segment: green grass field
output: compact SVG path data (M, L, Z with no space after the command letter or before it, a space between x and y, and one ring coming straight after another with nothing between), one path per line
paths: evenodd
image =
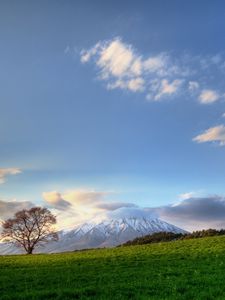
M123 247L111 249L93 250L62 254L9 256L0 257L0 300L39 299L145 299L200 299L204 300L211 299L225 299L225 236L220 237L214 237L138 246Z

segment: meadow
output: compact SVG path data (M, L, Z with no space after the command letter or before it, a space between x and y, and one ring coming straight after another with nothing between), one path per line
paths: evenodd
M121 247L110 249L99 249L59 254L4 256L0 257L0 300L41 299L116 299L185 299L189 300L196 299L225 299L225 236L213 237L136 246Z

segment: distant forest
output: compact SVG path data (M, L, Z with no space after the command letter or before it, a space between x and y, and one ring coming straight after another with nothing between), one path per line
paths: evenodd
M190 239L200 238L214 236L218 236L225 235L225 229L218 230L214 229L206 229L208 230L195 231L191 233L187 233L183 234L182 233L164 232L159 232L148 235L141 237L135 238L134 240L128 241L120 246L140 245L145 244L155 243L164 242L168 242L177 240Z

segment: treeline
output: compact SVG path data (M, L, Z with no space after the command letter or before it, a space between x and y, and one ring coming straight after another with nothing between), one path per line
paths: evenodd
M142 237L138 237L131 241L129 241L123 244L123 246L138 245L147 244L152 243L165 242L171 241L179 239L184 235L180 233L178 234L177 234L170 232L159 232L148 235Z
M177 240L190 239L207 237L212 236L216 236L225 235L225 230L223 229L219 230L213 229L206 229L208 230L195 231L191 233L187 233L183 234L182 233L164 232L157 232L150 235L148 235L141 237L136 238L123 244L122 246L139 245L146 244L164 242L168 242Z
M218 230L214 229L206 229L208 230L195 231L191 233L185 234L184 234L182 238L184 239L195 238L199 238L212 236L216 236L225 235L225 229Z

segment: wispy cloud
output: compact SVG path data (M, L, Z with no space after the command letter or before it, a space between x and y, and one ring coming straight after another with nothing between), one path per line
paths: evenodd
M198 143L213 142L214 142L218 143L220 146L224 146L225 144L225 127L224 125L220 125L218 126L212 127L206 130L201 134L193 138L193 142L194 141Z
M182 80L178 80L178 79L171 81L173 82L168 82L168 80L167 79L163 79L161 82L160 87L157 94L156 94L154 99L157 100L158 100L164 96L166 96L174 94L177 92L182 83Z
M6 183L5 182L8 176L14 175L18 174L22 172L21 169L17 168L0 168L0 184Z
M129 90L134 92L143 91L145 88L145 82L143 78L139 77L133 79L131 79L127 81L121 80L120 79L115 81L116 82L110 83L107 86L108 89L118 89L116 88L125 89L129 89Z
M196 81L189 81L188 86L189 91L191 92L195 91L199 89L199 83Z
M183 194L178 195L178 197L180 200L184 200L189 199L195 197L199 194L199 192L195 192L191 191L192 192L181 193Z
M214 90L206 89L208 90L202 90L199 96L199 99L200 103L205 104L210 104L215 102L219 100L220 96L218 92Z
M145 56L141 54L131 45L125 42L119 37L110 40L100 41L90 49L83 49L80 54L81 62L86 63L92 62L97 69L98 79L104 81L108 89L119 89L137 93L144 93L145 97L150 101L158 101L173 96L179 95L179 91L192 97L197 97L201 104L208 104L218 101L221 97L219 92L215 89L209 89L199 90L201 86L207 86L211 84L210 80L206 79L204 75L206 69L216 68L217 72L221 73L220 64L224 60L221 54L211 56L199 57L188 55L175 56L165 52L161 52L157 54ZM196 81L197 77L202 82Z
M81 51L81 62L86 63L92 60L95 64L99 71L98 78L106 82L107 89L119 89L128 90L132 92L146 92L147 98L151 100L158 100L162 97L174 94L177 90L181 82L180 78L173 78L174 76L183 77L184 72L171 58L168 54L162 53L144 58L143 56L138 54L136 50L130 45L123 42L121 38L115 38L115 39L107 41L98 42L95 46L90 49ZM158 86L157 88L153 79L158 79Z

